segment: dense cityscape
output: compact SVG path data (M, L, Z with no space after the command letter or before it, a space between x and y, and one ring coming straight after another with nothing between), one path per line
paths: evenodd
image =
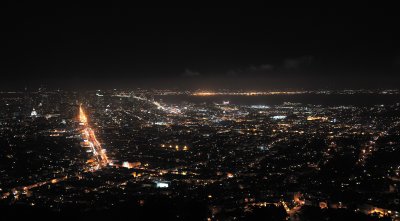
M400 40L400 33L397 28L400 16L395 7L380 7L368 4L364 7L269 7L159 7L155 4L150 7L108 5L78 3L41 5L37 2L6 2L0 10L2 44L0 50L0 220L126 220L251 221L256 220L279 221L400 221Z
M158 90L154 89L73 91L52 90L42 87L37 90L5 91L0 93L0 204L2 213L15 216L14 211L43 212L55 216L73 211L83 216L95 214L110 215L135 215L139 217L185 220L252 220L265 215L274 220L314 220L350 217L354 220L400 220L400 133L400 90L295 90L273 91L219 90Z

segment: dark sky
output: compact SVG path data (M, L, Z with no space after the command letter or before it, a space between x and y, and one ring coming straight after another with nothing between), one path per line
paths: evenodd
M400 80L396 73L400 72L399 14L391 10L374 8L369 9L299 8L259 8L255 9L223 8L146 8L94 9L76 7L47 9L27 8L2 8L0 14L2 24L0 30L3 37L1 47L1 89L14 88L35 87L42 84L52 87L79 88L116 87L162 87L215 88L219 87L248 88L289 88L398 87Z

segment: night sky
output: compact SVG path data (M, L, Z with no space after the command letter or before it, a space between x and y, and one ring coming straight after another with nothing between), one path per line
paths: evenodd
M281 88L325 88L398 87L400 80L400 49L398 28L399 14L387 9L366 9L268 8L246 9L222 8L177 8L93 9L74 7L68 8L2 8L0 14L2 24L0 29L2 37L0 70L2 78L0 85L2 89L21 89L27 86L33 88L41 84L55 88L76 88L80 89L146 87L179 88L260 88L264 89Z

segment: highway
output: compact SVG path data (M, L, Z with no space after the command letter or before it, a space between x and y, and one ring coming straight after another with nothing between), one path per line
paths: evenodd
M171 114L177 114L181 113L181 110L177 109L178 108L173 108L165 106L164 106L158 102L157 101L153 101L146 98L139 97L134 95L128 96L138 100L147 102L157 107L157 109L158 109Z

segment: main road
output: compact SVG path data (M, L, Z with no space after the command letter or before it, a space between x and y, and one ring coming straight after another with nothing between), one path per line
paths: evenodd
M96 162L97 162L95 166L91 169L100 169L100 168L108 165L109 164L109 160L105 150L97 139L95 134L93 130L88 123L88 119L82 107L83 106L80 106L79 111L79 119L80 123L83 127L81 134L84 139L84 144L90 148L91 148L91 152L93 153L93 157Z

